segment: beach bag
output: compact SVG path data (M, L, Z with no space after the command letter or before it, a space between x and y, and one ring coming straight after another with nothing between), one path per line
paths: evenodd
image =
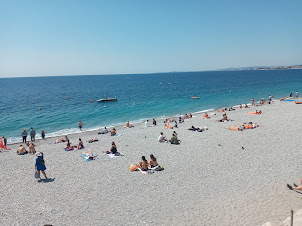
M40 178L38 171L35 171L35 178Z

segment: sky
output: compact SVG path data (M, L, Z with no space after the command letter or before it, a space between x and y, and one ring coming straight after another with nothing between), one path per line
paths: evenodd
M302 64L302 10L302 0L237 0L122 0L0 0L0 77L19 77L73 75L122 74L130 74L183 71L200 71L249 66L269 66Z

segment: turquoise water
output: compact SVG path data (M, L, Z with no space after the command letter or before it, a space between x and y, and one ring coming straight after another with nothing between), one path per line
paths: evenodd
M44 128L48 137L62 134L78 132L78 123L80 119L84 123L85 131L111 125L123 124L127 121L139 121L156 117L174 116L183 113L189 113L246 103L250 103L251 98L255 98L256 101L271 94L278 98L288 96L290 92L302 91L302 70L266 70L262 71L222 71L200 72L166 73L134 75L67 76L53 77L11 78L0 78L1 91L0 108L0 136L6 136L9 142L17 142L21 140L20 134L23 128L29 129L34 126L38 134ZM118 102L100 103L95 101L104 97L104 93L109 97L118 97ZM189 98L194 95L200 97L199 101Z

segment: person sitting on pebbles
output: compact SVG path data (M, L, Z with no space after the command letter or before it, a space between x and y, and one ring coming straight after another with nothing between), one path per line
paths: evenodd
M224 112L223 117L221 120L216 120L217 122L221 122L228 121L228 120L227 116Z
M79 138L79 143L77 147L78 149L82 149L84 147L83 144L83 140L82 142L81 138Z
M24 155L28 153L26 149L25 150L25 146L24 148L21 144L20 146L17 150L17 154L20 155Z
M172 144L178 145L179 143L177 136L176 132L175 134L174 132L171 138L172 139L168 141Z
M104 153L109 154L116 154L117 152L117 148L115 142L112 142L111 148L109 150L105 151L104 152Z
M30 142L28 146L29 148L29 153L34 154L35 154L35 146L33 142Z
M116 134L116 129L114 127L111 131L111 136L115 136Z
M159 138L158 136L158 141L161 143L166 142L166 140L167 142L166 137L163 136L163 132L161 132Z

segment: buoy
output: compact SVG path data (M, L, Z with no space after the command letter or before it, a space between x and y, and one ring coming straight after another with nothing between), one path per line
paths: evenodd
M231 94L231 91L230 92Z
M39 109L42 110L41 106Z
M90 100L90 102L93 102L93 100Z
M37 101L37 98L36 99Z
M134 106L136 104L134 101Z
M19 94L19 99L21 97Z
M69 96L67 96L67 99L69 99Z
M261 92L258 93L261 94Z

